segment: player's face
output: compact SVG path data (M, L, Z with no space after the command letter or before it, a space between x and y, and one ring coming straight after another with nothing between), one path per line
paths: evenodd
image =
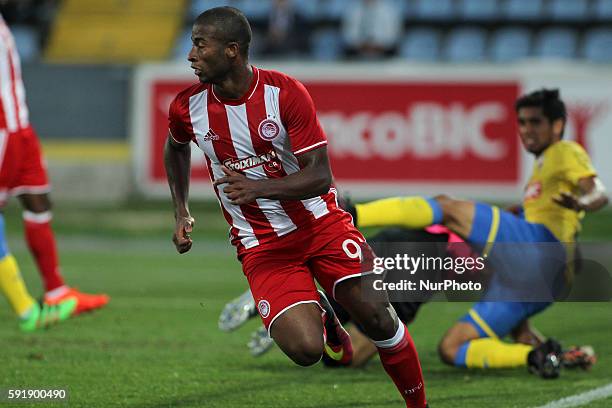
M555 127L543 113L541 108L537 107L524 107L519 109L518 114L518 127L521 140L526 150L533 154L538 155L546 149L551 144L559 138L555 131Z
M192 31L192 47L187 59L191 62L191 66L199 80L204 83L219 83L225 78L230 70L230 62L226 54L226 44L215 35L215 29L210 26L194 25Z

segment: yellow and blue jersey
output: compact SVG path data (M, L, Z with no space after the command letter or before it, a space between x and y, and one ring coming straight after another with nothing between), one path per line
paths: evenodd
M555 297L572 278L571 263L566 263L567 258L573 251L573 243L578 232L583 214L563 207L552 200L562 192L568 192L576 195L580 194L578 180L597 175L588 155L579 144L569 141L560 141L549 146L536 161L526 189L523 203L524 217L519 217L493 206L477 202L471 231L468 241L480 248L493 264L495 272L485 295L461 320L472 323L482 337L503 337L524 320L548 307Z
M574 241L576 235L580 230L580 224L584 214L563 207L554 202L553 198L563 192L568 192L575 195L579 195L578 180L597 175L585 150L578 144L572 141L560 141L548 147L534 163L532 174L525 189L523 204L524 215L527 222L545 225L560 242L568 243Z

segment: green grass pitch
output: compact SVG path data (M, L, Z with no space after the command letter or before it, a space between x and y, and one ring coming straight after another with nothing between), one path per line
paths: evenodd
M248 336L260 323L254 320L231 334L217 330L218 314L225 303L245 290L246 284L232 250L226 242L225 226L216 204L196 206L193 211L197 221L194 249L188 254L180 257L174 252L170 239L172 219L167 203L143 205L130 204L117 207L84 209L59 206L55 214L64 274L70 283L86 291L105 291L113 297L105 310L73 319L48 331L27 335L19 332L6 300L0 299L0 388L68 388L70 407L281 407L286 408L403 407L401 398L377 360L360 370L329 370L319 365L309 368L295 367L277 348L260 358L251 358L246 347ZM459 370L444 366L437 358L436 345L444 330L466 311L469 303L435 303L425 306L410 329L420 354L431 408L470 407L535 407L560 398L612 383L612 309L610 303L557 304L533 320L539 329L567 344L592 344L598 353L599 363L589 372L564 372L558 380L546 381L528 374L525 369L478 371ZM7 212L9 244L17 257L29 288L37 296L42 290L37 273L22 240L18 209L13 206ZM610 240L612 236L612 211L587 218L583 237L592 240ZM589 407L602 408L612 406L612 398L591 403ZM67 406L45 402L31 406ZM0 401L0 408L11 405Z

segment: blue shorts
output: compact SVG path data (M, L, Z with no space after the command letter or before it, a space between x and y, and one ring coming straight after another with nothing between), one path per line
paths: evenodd
M557 239L547 227L542 224L531 223L521 217L500 209L497 207L481 203L476 203L474 218L471 231L467 241L474 244L484 245L489 252L492 250L493 244L500 243L560 243Z
M471 323L478 331L482 337L504 337L524 320L546 309L551 303L556 293L562 288L565 265L565 248L544 225L531 223L510 213L485 204L477 203L471 233L467 240L488 259L494 271L486 293L480 301L460 320ZM534 301L529 301L532 294Z
M481 301L475 304L466 315L461 318L460 321L471 323L476 329L481 337L503 338L526 319L544 310L552 304L551 302L507 302L499 301L495 302Z

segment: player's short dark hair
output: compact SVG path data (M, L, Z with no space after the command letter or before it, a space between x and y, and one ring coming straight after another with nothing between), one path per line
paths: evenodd
M567 120L567 114L565 104L560 98L560 93L559 89L549 89L543 88L541 89L521 96L515 103L515 109L518 114L519 109L527 107L536 107L541 108L543 114L551 123L559 119L563 119L565 124Z
M199 25L213 26L220 38L217 39L226 42L234 42L238 43L241 53L244 57L248 57L249 48L252 37L252 33L250 25L245 15L237 8L226 6L210 9L200 14L196 19L194 24Z

